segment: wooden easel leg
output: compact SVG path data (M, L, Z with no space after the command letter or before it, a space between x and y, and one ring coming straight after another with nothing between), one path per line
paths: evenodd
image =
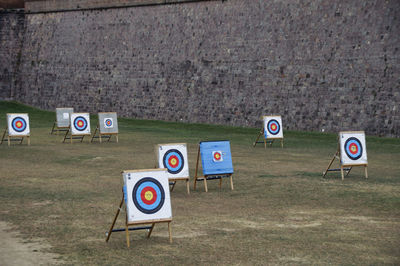
M220 191L222 187L222 176L220 179L219 186Z
M116 141L118 144L118 133L116 136Z
M188 196L190 194L190 190L189 177L186 181L187 192Z
M65 134L64 136L63 143L65 143L65 141L69 132L69 129L68 129Z
M28 146L30 146L30 136L27 136Z
M23 143L24 137L22 137L20 143L19 144L21 145Z
M266 150L267 145L267 141L264 137L264 147Z
M0 142L0 146L3 142L4 138L7 131L7 128L5 129Z
M127 246L129 249L130 245L129 232L129 231L127 223L125 226L126 236L126 240Z
M171 193L172 192L176 184L176 181L174 181L172 187L170 189Z
M205 175L204 178L204 184L205 192L208 192L207 181L207 179Z
M259 139L262 134L262 131L264 130L261 130L258 135L254 143L253 142L253 147L255 147Z
M81 139L81 143L82 143L85 136L84 134Z
M51 134L53 134L54 130L54 129L56 122L54 122L53 125L52 129L50 133Z
M283 139L281 139L281 148L283 148Z
M230 178L231 190L234 190L233 182L233 178L231 173Z
M340 166L341 171L341 175L343 181L344 179L344 172L343 165Z
M128 221L127 212L126 214L125 228L126 234L126 238L127 246L128 248L130 247L129 234Z
M99 142L102 143L102 136L99 132Z
M155 225L155 223L152 223L152 225L148 233L147 238L151 238L150 237Z
M325 177L328 172L328 171L330 168L336 157L338 153L339 152L336 152L329 164L325 172L323 172L323 179Z
M168 226L169 236L169 242L172 243L172 233L171 222L168 222Z
M346 177L347 177L352 169L352 167L350 167L350 168L347 172L345 176Z
M194 182L194 190L196 190L197 179L198 169L199 164L200 150L200 146L199 144L198 151L196 165L195 171Z
M367 165L366 164L364 170L365 168L365 178L368 179Z
M9 147L11 143L10 136L8 136L8 145Z
M112 224L109 230L107 236L106 241L107 243L110 237L115 224L118 217L124 201L124 196L123 196L120 203L119 207L115 216Z

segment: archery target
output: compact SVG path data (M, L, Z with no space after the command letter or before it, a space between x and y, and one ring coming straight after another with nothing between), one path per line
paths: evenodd
M366 150L365 133L363 132L339 132L340 143L341 155L341 160L343 165L350 165L367 164L367 155Z
M223 155L222 151L213 151L212 154L214 163L215 162L222 162L223 160Z
M151 177L146 177L141 179L136 183L132 192L132 198L135 205L137 209L138 209L142 212L147 214L151 214L155 213L161 209L164 203L165 197L165 193L163 188L159 182L155 179Z
M124 171L123 174L125 189L125 197L127 207L128 219L129 222L134 222L159 219L171 219L172 215L169 190L168 173L165 169L152 169L148 170L136 170Z
M117 114L116 112L100 112L99 114L98 112L99 121L99 125L100 133L105 134L110 133L108 134L114 133L118 133L118 129Z
M233 167L230 146L230 141L206 141L204 142L200 142L200 151L202 163L203 171L203 175L212 175L233 173Z
M281 116L265 116L263 117L264 123L264 132L265 138L283 138L282 123Z
M112 118L105 118L104 121L104 127L107 128L112 128L113 126L113 122Z
M90 118L89 113L72 113L70 116L71 130L71 134L74 135L90 135Z
M29 119L29 118L28 114L7 114L8 130L8 134L11 136L26 136L30 134Z
M161 144L156 147L158 151L158 164L159 168L166 168L170 177L176 178L179 177L189 177L188 159L187 154L187 149L186 144Z
M73 112L73 108L56 108L56 116L57 126L60 127L69 127L70 125L70 116Z

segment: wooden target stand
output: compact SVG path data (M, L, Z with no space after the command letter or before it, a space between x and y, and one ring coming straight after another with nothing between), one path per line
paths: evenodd
M7 134L8 128L8 125L5 129L1 139L0 144L1 145L6 138L8 142L8 146L10 146L12 141L19 141L19 144L22 144L25 137L27 138L27 143L29 147L30 145L30 135L11 135ZM6 136L7 135L7 138Z
M210 175L198 176L199 163L200 155L200 145L199 145L197 157L196 167L195 172L194 181L194 185L193 189L196 190L197 181L204 181L204 186L205 192L208 192L207 180L218 180L219 178L219 187L221 190L222 186L222 179L225 178L229 178L230 180L231 191L232 190L234 190L232 173L220 174Z
M78 139L82 143L85 136L89 136L91 135L90 133L86 134L77 134L77 135L70 133L72 134L69 134L71 130L69 129L68 129L65 134L64 136L63 143L65 143L65 141L69 139L71 144L73 143L73 139Z
M91 141L92 143L93 141L93 139L98 138L100 143L102 143L102 138L106 138L106 139L108 143L113 135L116 137L116 141L118 144L118 133L101 133L100 131L100 127L99 123L98 123L96 128L92 136ZM96 135L98 131L98 136L96 136Z
M263 138L263 141L259 141L259 138L264 135L264 128L263 126L259 133L254 143L253 142L253 147L255 147L257 143L264 143L265 150L267 148L267 144L269 144L271 147L275 140L280 140L281 142L281 146L283 149L283 138L274 138L272 137L267 140L264 136Z
M340 157L341 155L340 148L340 144L338 144L338 148L332 159L329 164L326 170L326 171L323 172L323 178L325 178L326 174L329 172L333 172L340 171L342 180L344 180L344 177L347 177L352 169L353 167L360 166L364 166L365 176L366 180L368 178L367 165L368 164L359 164L355 165L349 164L342 164ZM335 160L336 158L339 162L340 166L340 168L331 168L332 165ZM346 171L346 175L345 173Z
M181 178L168 178L170 187L170 191L172 192L175 186L177 181L186 181L187 194L189 195L190 194L190 190L189 177L183 177Z
M67 127L61 127L57 126L57 122L56 120L53 124L53 126L50 133L52 135L54 132L57 136L59 133L60 132L65 132L69 130L69 126Z
M155 224L162 223L168 223L169 241L171 244L172 242L172 232L171 225L172 219L162 219L142 221L129 223L128 220L126 205L124 209L122 209L125 200L124 197L124 192L122 188L122 198L115 216L111 226L109 230L106 234L107 238L106 237L106 242L108 242L113 231L114 232L121 232L125 231L126 235L126 242L128 249L130 246L130 242L129 231L144 230L148 230L147 238L150 238L152 232L154 228ZM122 228L114 229L115 224L118 217L120 213L120 211L125 211L125 228ZM137 227L129 227L131 226L135 226Z

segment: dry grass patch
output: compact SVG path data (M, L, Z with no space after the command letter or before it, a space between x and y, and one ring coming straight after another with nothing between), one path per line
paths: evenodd
M267 149L250 146L257 135L258 129L211 126L120 119L120 143L85 143L63 144L60 136L48 135L56 115L15 104L0 103L0 125L4 125L5 113L15 109L31 113L32 146L0 146L0 206L1 220L8 222L25 239L39 238L49 245L48 251L56 254L69 264L92 265L161 264L242 264L246 265L275 264L399 264L400 244L400 140L368 137L369 179L365 181L362 169L356 169L342 182L339 174L329 174L327 179L322 179L322 173L336 149L336 135L285 131L285 146L283 150L277 145ZM235 172L234 177L235 191L230 191L227 179L219 191L217 181L209 181L209 193L204 193L202 183L188 197L184 182L179 182L171 195L173 218L172 226L174 243L169 245L166 225L156 225L152 238L146 239L146 232L140 231L131 233L132 248L126 249L124 233L113 233L109 243L105 243L105 233L110 226L121 197L122 178L120 172L127 169L154 168L155 162L154 145L160 143L187 142L190 172L193 178L199 140L230 139ZM116 227L121 227L124 221L120 218Z

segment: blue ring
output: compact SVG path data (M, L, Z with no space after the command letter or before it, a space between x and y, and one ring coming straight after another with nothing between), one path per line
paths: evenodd
M273 119L269 121L267 125L267 128L269 132L273 135L277 135L279 133L280 129L280 125L278 121L274 119ZM274 132L274 129L273 131L271 127L273 123L275 123L277 127L277 128Z
M138 210L139 210L144 213L148 214L152 214L158 212L162 207L164 203L165 199L165 193L163 188L159 181L153 178L149 177L146 177L141 179L136 183L132 192L132 198L134 203ZM141 199L141 194L142 190L147 187L152 187L156 192L157 199L156 200L153 204L149 205L145 204Z
M359 159L362 155L363 150L361 142L356 138L355 137L351 137L347 139L345 143L345 152L348 157L353 160L355 160ZM357 145L358 149L358 151L356 154L352 154L350 151L350 145L353 144Z
M79 116L74 119L74 123L73 123L75 128L79 131L83 131L87 128L88 124L87 120L83 117L81 116ZM80 127L78 125L79 120L82 120L84 122L84 126Z
M179 150L175 149L171 149L166 152L163 157L163 164L166 169L167 167L168 172L172 174L176 174L182 171L182 170L184 166L184 158L182 154ZM179 162L178 166L174 167L171 167L168 163L169 158L174 155L179 159Z
M27 125L27 124L24 118L20 117L15 117L12 121L11 125L12 125L13 130L20 133L24 131L26 129ZM20 127L20 129L16 127L16 123L20 121L23 125L21 129Z
M107 127L111 127L113 123L112 120L113 119L109 119L109 118L105 120L105 126ZM107 125L107 122L110 121L110 125Z

